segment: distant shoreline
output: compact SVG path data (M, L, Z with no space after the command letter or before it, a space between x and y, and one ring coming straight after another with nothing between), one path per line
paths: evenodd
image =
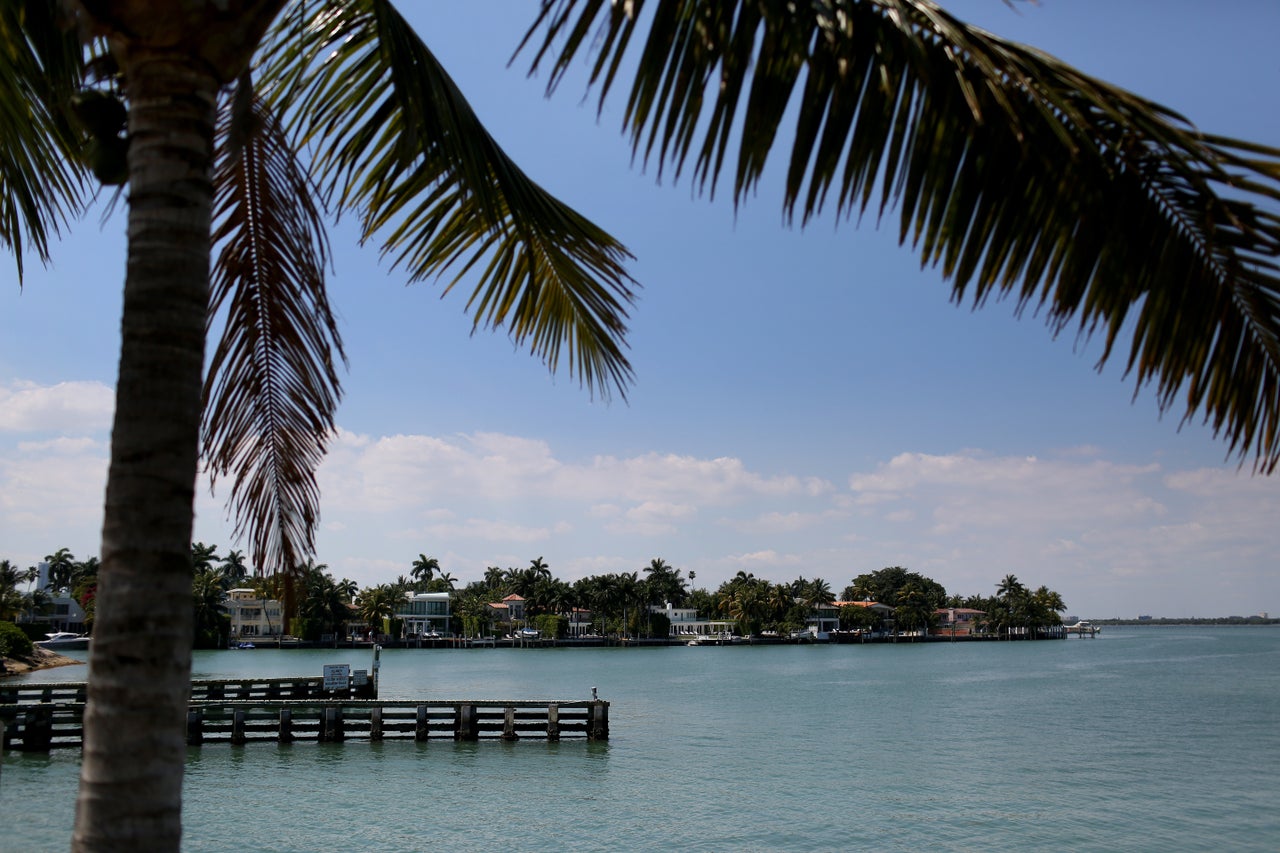
M1280 618L1244 617L1233 616L1231 617L1194 617L1172 618L1128 619L1102 619L1094 618L1090 620L1094 625L1119 626L1149 626L1224 625L1259 626L1280 625Z

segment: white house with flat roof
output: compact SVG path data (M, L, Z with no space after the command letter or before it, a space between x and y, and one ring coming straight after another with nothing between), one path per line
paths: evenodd
M733 631L735 624L732 620L709 620L700 618L694 608L675 608L668 601L663 607L649 606L649 612L666 616L670 623L669 636L673 639L692 639L699 636L716 636Z
M402 620L405 634L410 637L419 637L432 633L444 636L450 635L451 611L450 607L451 593L445 592L406 593L404 602L394 615L395 619Z

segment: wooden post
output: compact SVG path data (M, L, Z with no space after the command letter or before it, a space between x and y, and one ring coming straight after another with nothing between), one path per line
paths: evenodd
M587 732L588 740L594 741L601 740L607 740L609 736L608 711L608 703L602 700L592 702L588 707Z
M187 717L187 730L186 741L188 746L200 746L203 742L203 711L199 709L189 710Z
M468 704L457 705L455 720L455 739L467 741L478 740L478 731L475 706Z
M233 713L233 721L231 739L232 745L241 745L246 742L245 725L245 719L246 715L244 709L236 708Z
M557 741L560 739L559 718L559 708L558 703L552 703L548 706L547 727L547 737L549 741Z
M288 708L281 708L279 713L278 738L278 743L292 743L294 739L292 731L292 711Z
M504 708L504 726L502 736L503 740L510 741L518 740L518 735L515 729L515 709L511 705Z
M376 706L371 710L370 723L370 741L379 741L383 739L383 710L381 706Z
M344 738L342 708L334 706L328 706L323 709L321 718L320 737L320 742L342 742Z
M47 751L51 750L52 734L52 710L47 708L38 708L27 712L24 716L23 737L22 751Z
M419 704L416 708L415 740L423 742L429 740L429 729L428 706L424 704Z

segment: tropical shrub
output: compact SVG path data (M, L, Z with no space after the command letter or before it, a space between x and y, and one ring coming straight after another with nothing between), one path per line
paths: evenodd
M533 624L539 631L542 637L560 639L565 637L568 629L568 620L564 617L554 614L544 614L536 617L532 620Z
M213 614L213 624L198 625L194 637L193 649L218 649L225 648L229 643L231 627L231 618L227 614Z
M45 640L50 629L48 624L40 622L24 622L16 625L30 641Z
M300 617L292 620L292 635L308 642L318 642L322 636L324 626L319 619L307 617Z
M30 638L15 624L11 622L0 622L0 656L9 657L29 657L33 650L33 644Z
M660 638L669 636L671 621L665 614L659 613L653 613L648 616L648 636Z

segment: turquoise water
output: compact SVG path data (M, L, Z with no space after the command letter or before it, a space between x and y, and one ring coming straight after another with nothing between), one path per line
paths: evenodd
M608 744L577 741L457 744L452 741L228 746L190 750L186 776L184 845L187 850L693 850L704 851L959 850L1280 850L1280 628L1108 628L1096 639L1038 643L547 650L384 651L381 694L387 698L588 698L593 686L612 703ZM67 849L79 754L62 750L48 757L7 752L0 775L0 848L19 852ZM369 666L367 651L197 652L198 677L319 674L324 662ZM36 674L49 681L82 677L67 669Z

